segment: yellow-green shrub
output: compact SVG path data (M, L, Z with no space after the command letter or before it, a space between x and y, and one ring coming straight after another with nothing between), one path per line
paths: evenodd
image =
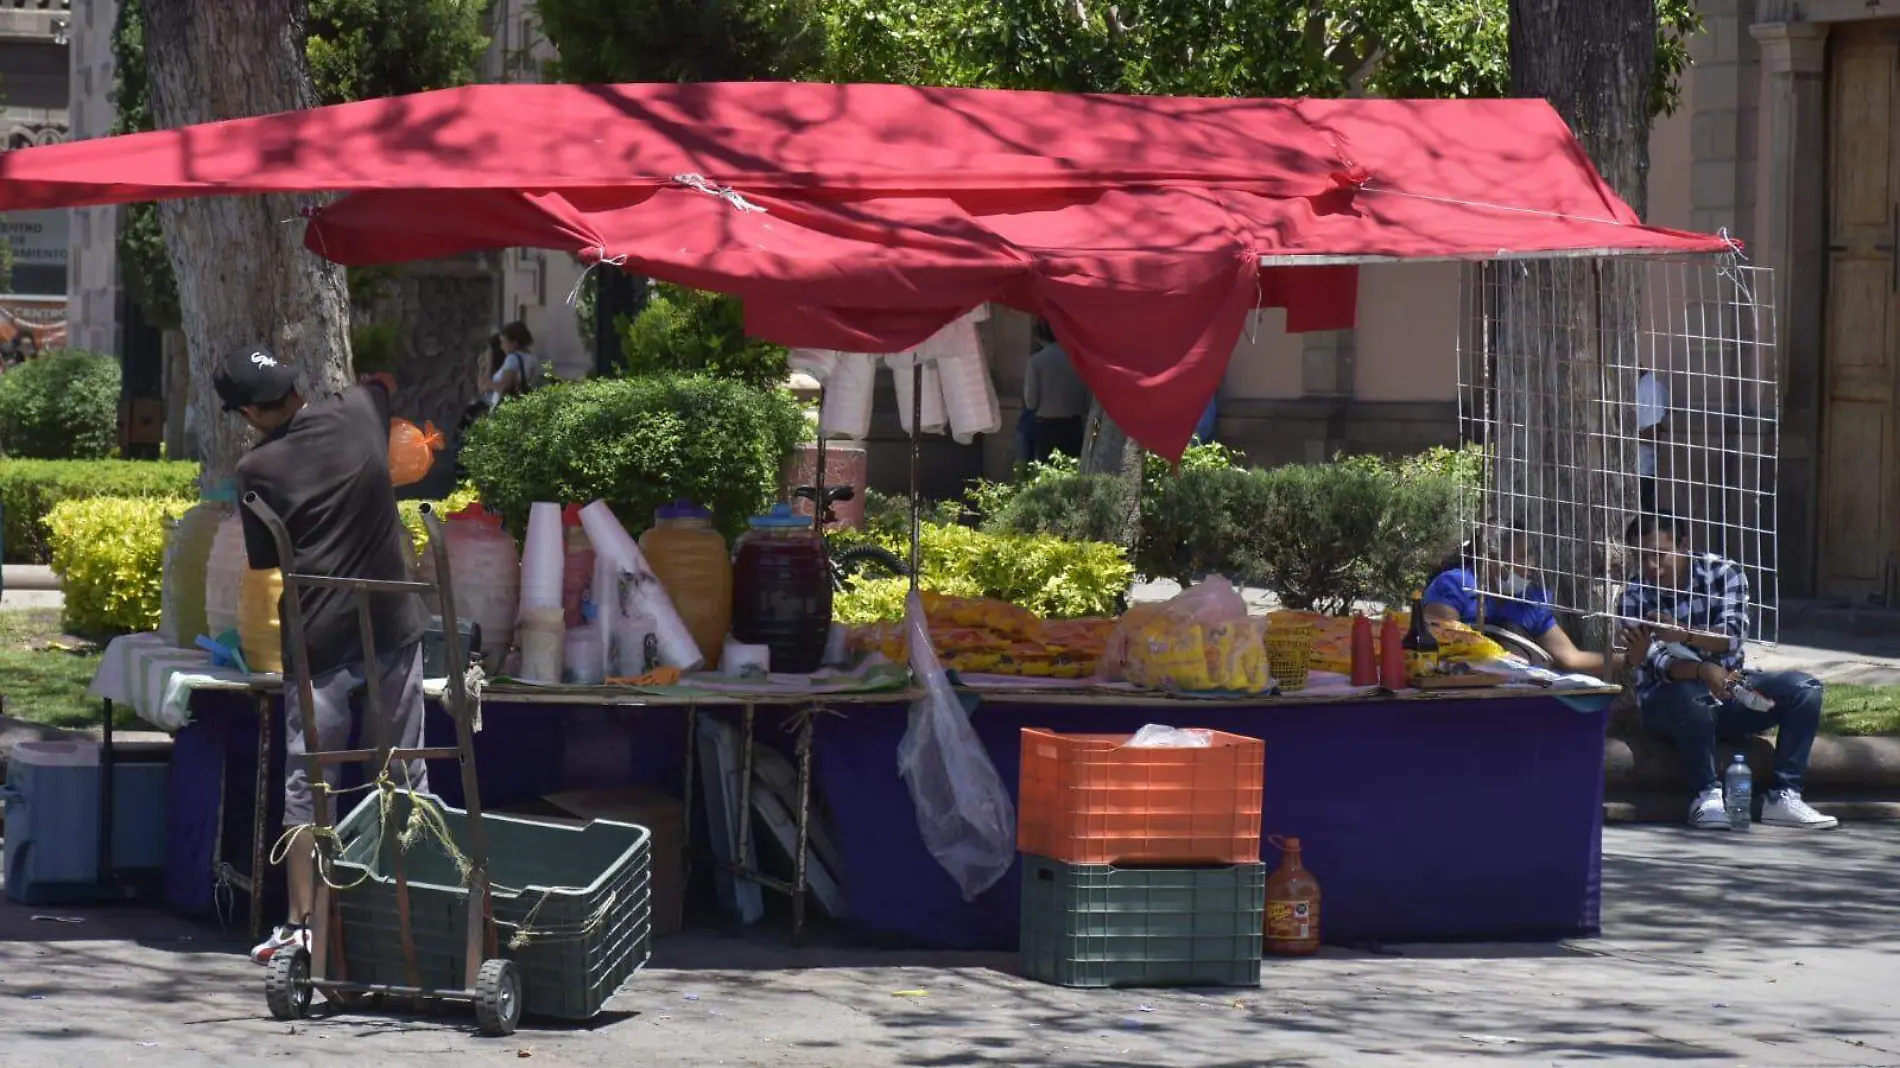
M921 588L953 596L994 598L1017 604L1048 619L1111 615L1133 582L1133 570L1124 553L1115 546L1099 542L1069 541L1053 537L988 534L960 525L926 524L921 527ZM860 580L834 603L834 616L844 623L862 623L901 617L908 579ZM886 534L875 540L907 560L908 538Z
M182 498L136 498L96 497L60 502L51 509L44 522L51 551L51 567L60 578L64 601L64 626L78 634L103 635L155 630L160 619L165 519L180 516L194 503Z
M402 519L418 554L426 550L428 545L427 529L422 516L422 506L427 503L443 521L477 500L478 493L471 485L462 485L440 502L427 502L411 500L399 501L399 509Z

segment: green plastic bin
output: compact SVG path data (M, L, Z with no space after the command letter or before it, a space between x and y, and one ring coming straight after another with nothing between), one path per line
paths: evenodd
M1135 868L1065 863L1024 853L1021 898L1020 966L1026 978L1067 987L1258 986L1261 972L1266 868L1260 863L1207 867Z
M545 823L529 818L485 813L490 879L501 954L522 969L525 1015L567 1020L592 1019L632 974L646 963L651 953L651 875L649 830L630 824L598 820L579 827ZM408 792L397 791L390 805L390 833L384 836L380 799L372 792L337 828L339 851L332 878L339 886L362 882L337 894L348 981L406 986L393 862L397 841L413 806ZM469 896L453 861L439 841L425 831L404 855L410 902L410 926L423 987L460 990L465 984L466 915ZM468 813L441 805L446 824L459 849L467 851ZM520 948L508 945L526 925L532 933Z

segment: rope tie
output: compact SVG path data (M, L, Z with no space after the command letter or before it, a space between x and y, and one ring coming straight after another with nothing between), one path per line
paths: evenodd
M713 183L701 175L693 173L674 175L672 180L675 184L720 198L737 210L746 213L765 213L768 209L750 202L730 186L721 186Z

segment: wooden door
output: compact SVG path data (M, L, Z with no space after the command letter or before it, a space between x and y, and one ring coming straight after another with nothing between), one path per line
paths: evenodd
M1819 584L1824 595L1863 603L1871 597L1890 597L1900 545L1900 457L1896 457L1900 368L1897 307L1900 295L1900 167L1895 164L1900 151L1900 32L1886 26L1840 32L1832 47L1830 108L1831 126L1827 337L1822 375L1824 398L1821 463Z

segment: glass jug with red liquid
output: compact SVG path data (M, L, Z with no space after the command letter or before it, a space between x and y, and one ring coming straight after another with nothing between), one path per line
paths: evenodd
M781 502L766 515L751 519L748 532L738 540L734 559L732 633L739 643L766 646L770 651L770 669L775 672L799 674L814 672L821 666L832 620L832 588L828 552L821 532L814 528L811 518L794 514L790 506Z

